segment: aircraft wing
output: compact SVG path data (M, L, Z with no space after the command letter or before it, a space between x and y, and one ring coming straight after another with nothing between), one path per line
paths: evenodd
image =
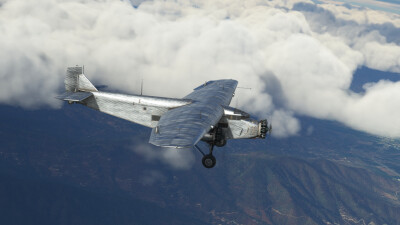
M193 100L194 103L170 110L161 116L160 120L157 125L152 131L149 142L154 145L165 147L175 147L180 148L191 147L198 143L202 138L213 126L217 124L223 115L224 111L222 106L229 105L230 102L237 85L237 81L233 80L219 80L208 82L197 88L190 94L183 98Z
M188 95L183 98L186 99L190 99L204 102L204 101L217 103L223 106L229 106L230 103L237 86L238 82L235 80L228 79L230 80L221 80L209 81L202 85L194 89L194 91Z

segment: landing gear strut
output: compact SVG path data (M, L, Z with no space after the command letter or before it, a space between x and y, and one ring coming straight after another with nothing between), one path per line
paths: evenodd
M216 159L212 154L214 146L213 144L210 144L210 149L209 154L204 154L202 150L196 145L195 144L195 148L201 152L203 156L202 161L203 166L207 168L213 168L216 164Z

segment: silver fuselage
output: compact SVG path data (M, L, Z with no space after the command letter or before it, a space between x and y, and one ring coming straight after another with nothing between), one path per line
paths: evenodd
M182 99L157 97L138 95L129 95L97 91L91 93L94 95L81 102L81 104L96 110L148 127L152 128L156 127L161 116L166 112L171 109L193 103L191 99ZM222 129L224 135L224 139L232 139L255 138L259 136L260 132L260 126L258 121L252 118L246 113L240 110L226 106L223 106L224 110L224 115L218 124L223 124Z

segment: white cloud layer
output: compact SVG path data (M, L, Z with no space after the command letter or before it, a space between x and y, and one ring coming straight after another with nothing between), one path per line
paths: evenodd
M339 121L353 128L379 135L400 137L400 82L383 81L368 85L364 94L352 93L349 89L355 69L363 65L383 71L400 72L400 19L398 15L345 5L325 4L316 4L310 1L259 1L223 0L205 1L150 1L78 0L74 1L48 0L31 1L19 0L0 0L0 102L27 107L50 106L59 108L60 104L53 98L61 88L66 67L84 63L88 79L128 92L139 92L141 78L145 79L144 94L177 97L182 97L204 81L223 78L233 78L240 82L239 86L252 87L252 91L238 91L239 106L260 117L271 117L274 128L274 135L281 137L296 134L300 129L300 123L294 116L298 114ZM163 159L170 157L163 154Z
M190 169L193 164L195 158L193 149L187 149L167 148L163 148L154 146L147 143L141 143L134 146L132 150L143 157L150 162L155 161L159 161L175 169L183 170ZM146 180L150 185L150 180ZM145 176L148 177L150 176Z

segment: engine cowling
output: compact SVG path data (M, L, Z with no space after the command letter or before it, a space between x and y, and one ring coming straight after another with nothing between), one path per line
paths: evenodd
M268 122L265 118L265 120L261 120L259 123L259 138L265 139L267 135L267 133L271 131L272 127L271 124L268 128Z

